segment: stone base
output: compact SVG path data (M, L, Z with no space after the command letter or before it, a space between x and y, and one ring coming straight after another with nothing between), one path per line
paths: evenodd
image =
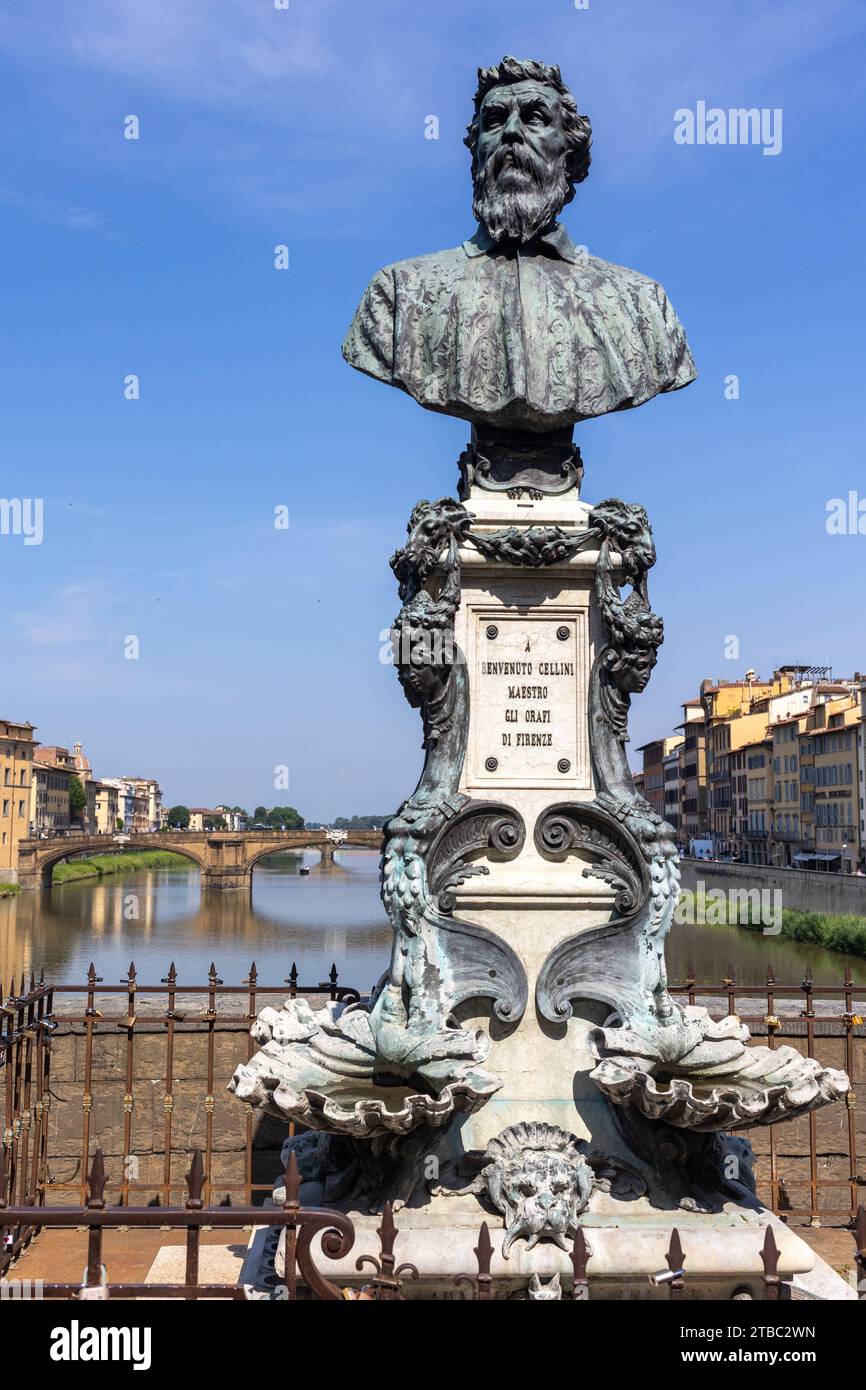
M221 1245L201 1244L199 1252L199 1283L204 1284L237 1284L243 1265L243 1256L236 1240L233 1236L231 1244ZM186 1251L183 1245L164 1245L159 1250L149 1270L144 1282L153 1285L186 1283Z
M650 1276L667 1269L666 1254L674 1226L679 1232L685 1259L685 1299L728 1301L736 1297L764 1300L763 1268L760 1253L767 1226L771 1225L780 1254L779 1272L794 1299L855 1300L856 1292L776 1217L733 1207L718 1214L652 1210L644 1202L607 1203L611 1208L628 1206L629 1211L590 1213L581 1225L591 1253L587 1271L590 1301L670 1300L668 1287L652 1285ZM423 1207L401 1209L395 1216L398 1233L395 1246L395 1262L415 1265L419 1278L404 1278L402 1294L406 1300L465 1300L472 1297L472 1285L454 1283L458 1274L474 1275L477 1265L474 1252L482 1219L487 1221L494 1249L491 1267L494 1298L524 1300L533 1274L544 1284L558 1273L564 1298L570 1298L573 1272L569 1254L547 1241L528 1251L522 1241L514 1246L506 1260L501 1253L503 1232L497 1216L483 1212L473 1198L439 1196ZM283 1276L282 1245L279 1228L259 1228L253 1234L239 1279L253 1299L279 1299ZM378 1256L380 1217L351 1213L357 1237L351 1253L342 1260L329 1260L314 1241L313 1249L319 1271L338 1286L357 1289L373 1281L372 1265L358 1273L355 1261L362 1255Z

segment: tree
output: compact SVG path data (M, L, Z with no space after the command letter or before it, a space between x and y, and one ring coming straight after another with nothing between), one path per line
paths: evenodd
M71 777L69 786L70 808L70 822L80 823L83 819L83 813L87 803L86 790L77 774Z
M174 828L188 829L190 821L190 811L185 805L178 805L171 808L168 812L167 818L168 824Z
M378 830L382 828L387 820L391 818L391 815L379 816L361 816L355 815L350 818L338 817L333 821L333 827L337 829L356 830Z
M304 828L304 821L297 809L290 806L278 806L271 809L267 814L267 823L273 828L282 828L288 830L298 830Z
M268 809L263 806L256 806L253 817L254 824L259 825L266 825L268 822Z

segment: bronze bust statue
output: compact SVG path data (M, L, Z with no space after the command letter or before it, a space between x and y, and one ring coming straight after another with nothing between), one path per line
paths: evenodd
M643 404L658 394L686 386L697 375L683 329L662 287L646 276L579 251L556 218L590 168L591 128L554 65L506 57L497 66L479 70L474 113L465 141L472 153L473 211L479 224L475 235L456 248L401 261L380 270L369 283L343 344L343 355L352 366L413 396L424 407L472 421L476 443L555 456L568 448L575 422Z

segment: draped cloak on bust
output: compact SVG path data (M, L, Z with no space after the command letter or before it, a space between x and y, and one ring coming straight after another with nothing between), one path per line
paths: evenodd
M579 251L558 222L549 233L518 249L502 250L482 228L459 247L401 261L380 270L369 283L344 341L342 353L351 366L408 393L423 407L495 427L553 432L585 419L640 405L660 393L682 388L695 378L696 371L683 329L661 285L638 273Z

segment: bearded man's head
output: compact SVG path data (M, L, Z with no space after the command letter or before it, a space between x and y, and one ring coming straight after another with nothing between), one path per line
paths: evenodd
M495 241L527 242L547 227L574 195L575 185L586 177L590 166L591 125L588 117L579 114L573 96L563 82L558 66L506 57L496 66L479 70L474 115L464 140L472 154L473 212Z

